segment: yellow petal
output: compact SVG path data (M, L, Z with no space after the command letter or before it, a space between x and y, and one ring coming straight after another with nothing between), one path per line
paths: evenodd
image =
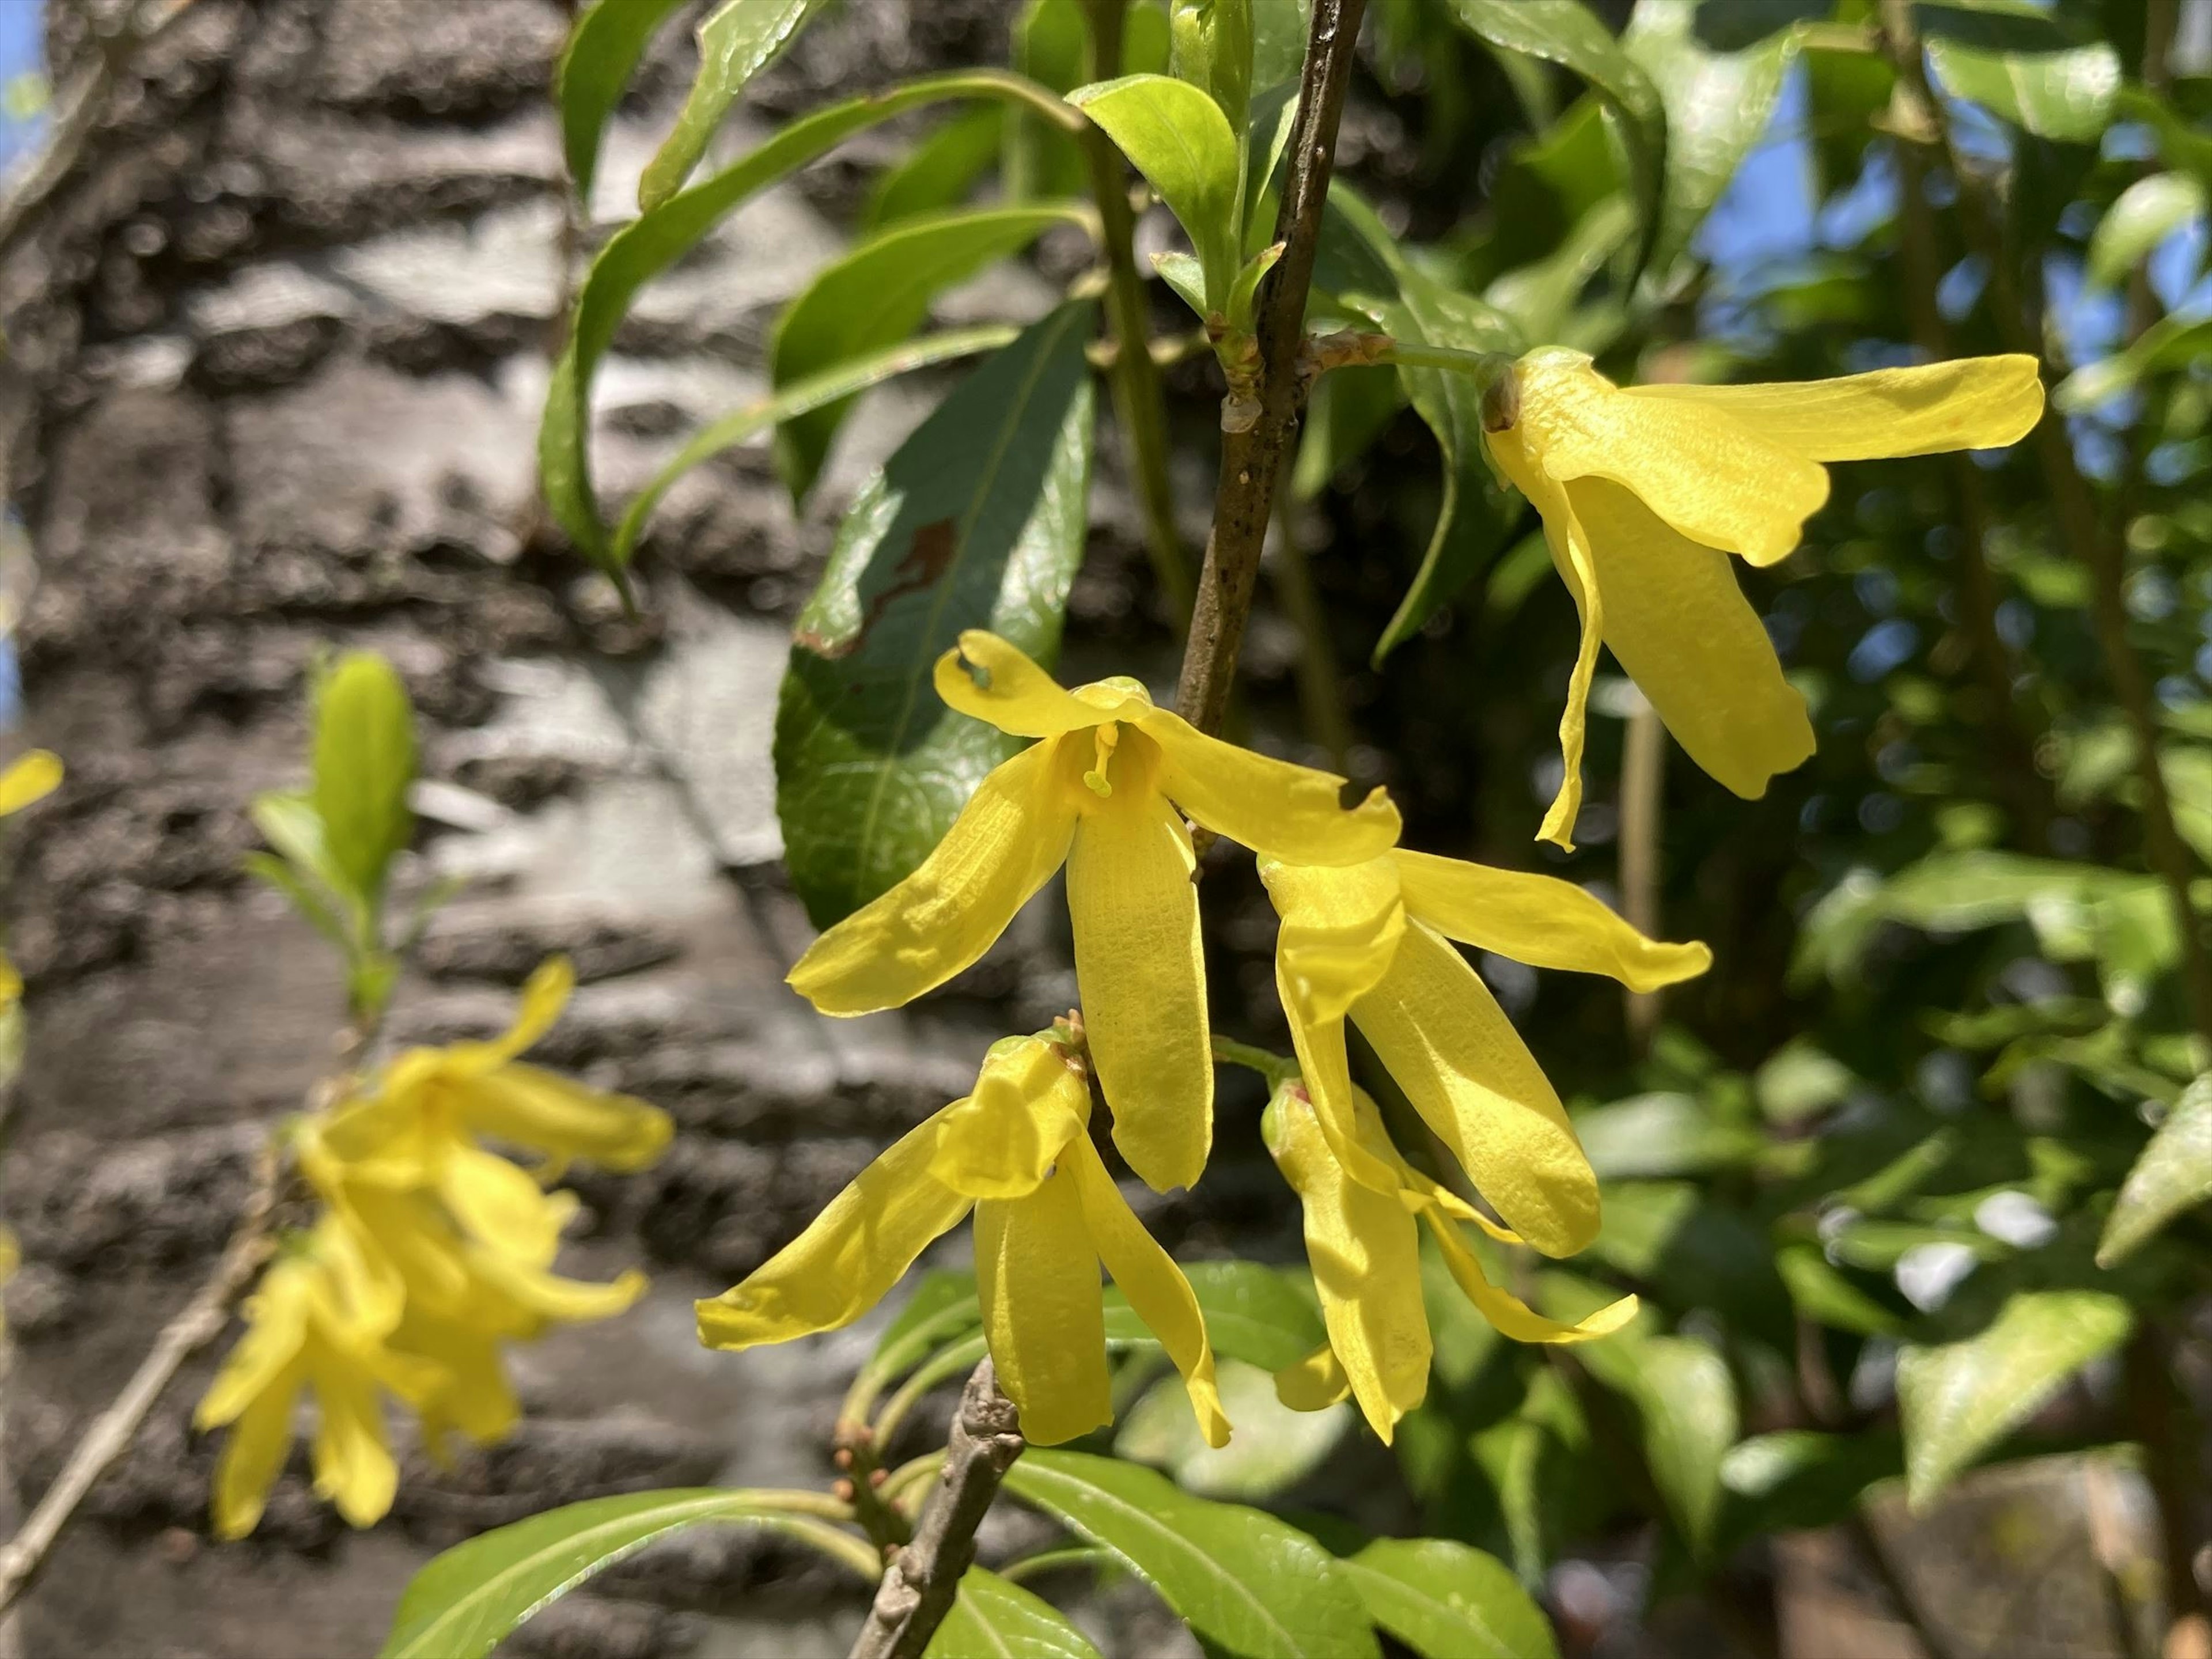
M1127 744L1114 761L1112 794L1092 802L1074 836L1068 860L1067 886L1079 988L1092 1063L1113 1118L1114 1139L1133 1170L1158 1191L1196 1183L1211 1146L1213 1079L1193 850L1188 832L1163 795L1149 786L1143 755Z
M216 1535L228 1541L250 1534L262 1515L268 1492L282 1472L290 1449L292 1414L307 1374L304 1362L295 1360L267 1379L264 1386L241 1404L232 1431L217 1461L210 1496L211 1515Z
M57 756L45 750L33 750L20 757L0 773L0 817L13 814L46 797L59 786L64 777L63 764Z
M1261 853L1297 864L1340 866L1374 859L1395 843L1401 827L1399 812L1382 789L1375 789L1355 808L1340 805L1346 781L1331 774L1267 757L1203 734L1170 711L1157 710L1138 716L1133 723L1158 746L1164 761L1160 786L1188 816L1211 830Z
M1304 1359L1273 1374L1277 1397L1286 1408L1299 1412L1311 1412L1327 1409L1350 1396L1351 1382L1333 1351L1326 1343Z
M823 933L788 975L791 985L824 1013L850 1016L902 1006L973 964L995 941L1022 906L1064 862L1076 820L1075 791L1082 787L1063 763L1087 765L1088 739L1074 739L1084 753L1050 740L1034 745L988 773L937 848L912 875Z
M1814 753L1816 741L1802 696L1784 678L1770 637L1741 590L1725 556L1679 536L1620 487L1595 479L1572 487L1575 510L1589 543L1603 601L1605 642L1694 762L1731 791L1749 799L1764 794L1770 777L1800 765Z
M2037 360L2024 354L1978 357L1795 384L1727 386L1663 385L1632 388L1631 397L1686 402L1717 409L1756 430L1763 438L1813 460L1825 462L1900 457L2008 446L2026 436L2043 413L2045 397Z
M1530 355L1518 368L1519 421L1526 448L1549 477L1562 483L1592 477L1609 479L1638 495L1655 514L1694 541L1766 565L1786 556L1802 540L1803 522L1828 498L1829 479L1822 465L1764 436L1759 429L1707 402L1634 396L1611 385L1580 354L1553 349Z
M483 1445L501 1439L520 1418L520 1407L501 1366L497 1340L462 1323L412 1313L391 1338L392 1348L428 1362L436 1380L429 1387L394 1385L394 1390L423 1417L426 1438L434 1443L450 1426Z
M1013 644L984 630L963 631L957 648L943 653L935 665L933 681L939 696L950 708L1014 735L1044 738L1096 726L1132 705L1149 708L1151 701L1139 691L1112 685L1085 687L1083 696L1070 692ZM981 684L963 661L983 672Z
M1395 1196L1403 1187L1392 1166L1361 1143L1356 1116L1357 1091L1351 1082L1343 1020L1309 1020L1295 985L1287 978L1279 953L1276 967L1279 998L1289 1023L1304 1097L1331 1153L1354 1180L1374 1191Z
M1499 1215L1533 1247L1552 1255L1568 1255L1590 1243L1600 1226L1598 1185L1554 1090L1479 976L1442 936L1417 922L1408 927L1389 973L1352 1015L1387 1069Z
M1035 1038L1006 1039L994 1045L981 1070L974 1094L937 1114L938 1139L930 1169L943 1183L971 1198L1014 1199L1033 1192L1043 1182L1063 1149L1085 1134L1090 1107L1089 1086L1057 1046Z
M1642 993L1705 973L1711 963L1711 951L1701 943L1663 944L1649 939L1595 896L1562 879L1401 850L1393 855L1407 907L1419 920L1445 936L1535 967L1605 974Z
M1231 1431L1217 1390L1214 1361L1202 1312L1185 1275L1164 1249L1146 1231L1125 1201L1086 1136L1069 1142L1065 1158L1091 1242L1109 1274L1181 1373L1201 1434L1210 1447L1227 1444Z
M1031 1443L1046 1445L1065 1443L1111 1421L1112 1406L1104 1339L1099 1265L1071 1176L1064 1168L1029 1197L1010 1201L984 1200L975 1206L975 1259L987 1341L1000 1384L1019 1410L1022 1431Z
M1308 1022L1339 1019L1381 979L1395 953L1406 921L1396 864L1388 856L1353 866L1333 868L1299 866L1262 858L1260 872L1282 921L1276 950Z
M611 1170L625 1172L641 1169L657 1159L672 1137L672 1122L665 1112L630 1097L599 1091L537 1066L514 1063L453 1087L461 1120L472 1132L527 1147L562 1161L579 1158Z
M319 1419L313 1445L314 1486L354 1528L369 1527L388 1512L397 1492L398 1468L389 1449L382 1408L375 1382L366 1370L332 1357L310 1363Z
M23 990L23 982L19 971L4 952L0 952L0 1013L3 1013L21 1001Z
M574 1206L555 1201L529 1174L507 1160L467 1143L455 1143L442 1164L438 1193L456 1220L479 1243L534 1267L549 1267L558 1252L561 1233Z
M1269 1148L1302 1202L1306 1248L1332 1348L1364 1416L1387 1444L1400 1418L1421 1402L1427 1385L1432 1349L1422 1296L1416 1222L1400 1200L1350 1179L1334 1155L1314 1115L1292 1095L1278 1096L1276 1134Z
M1637 1297L1631 1294L1571 1325L1544 1317L1513 1295L1491 1285L1480 1265L1451 1222L1433 1211L1425 1215L1446 1267L1463 1292L1493 1327L1510 1340L1526 1343L1569 1344L1612 1334L1635 1316L1639 1304Z
M475 1075L507 1064L541 1040L551 1029L574 989L574 966L564 955L549 957L532 974L523 988L514 1023L504 1035L489 1042L450 1043L442 1052L445 1072L455 1074Z
M872 1307L895 1285L923 1249L965 1216L971 1201L929 1173L939 1131L933 1119L906 1134L860 1173L799 1237L738 1285L718 1297L696 1304L701 1340L710 1347L740 1349L844 1326Z
M471 1272L490 1294L526 1316L526 1322L514 1334L527 1336L538 1334L548 1323L586 1323L614 1316L633 1306L647 1288L646 1276L635 1270L625 1271L611 1282L601 1284L570 1279L492 1250L476 1250L468 1257Z
M257 1400L277 1387L298 1364L307 1341L311 1266L303 1259L286 1259L270 1266L244 1308L247 1326L195 1411L194 1425L204 1431L238 1420Z

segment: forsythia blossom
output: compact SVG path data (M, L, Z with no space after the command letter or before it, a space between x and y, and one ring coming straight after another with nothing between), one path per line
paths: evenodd
M935 665L935 690L949 706L1012 734L1042 739L988 774L936 849L911 876L824 933L791 972L790 983L823 1012L849 1016L902 1005L974 963L1001 933L1024 903L1065 863L1078 980L1092 1062L1114 1120L1115 1141L1135 1172L1158 1190L1196 1182L1210 1149L1213 1087L1192 841L1181 816L1264 854L1313 866L1352 865L1374 858L1397 841L1400 815L1379 789L1352 810L1340 805L1342 779L1254 754L1200 733L1127 679L1114 678L1066 691L1017 648L988 632L969 631ZM960 662L963 656L986 677L980 684Z
M1185 1276L1132 1213L1089 1139L1090 1090L1081 1068L1059 1044L1037 1036L1003 1039L988 1053L972 1094L939 1112L881 1154L793 1242L736 1287L697 1306L702 1340L712 1347L739 1349L845 1326L877 1304L932 1242L974 1210L975 1266L987 1342L1003 1388L1019 1409L1024 1434L1040 1444L1060 1443L1112 1421L1099 1267L1103 1265L1181 1372L1201 1431L1210 1445L1225 1444L1230 1431L1216 1391L1213 1359L1200 1308Z
M625 1171L650 1164L672 1136L667 1115L642 1102L587 1089L516 1058L549 1029L574 987L569 965L556 958L532 976L514 1025L499 1039L405 1052L331 1111L301 1124L292 1144L300 1170L326 1208L311 1233L270 1268L247 1308L248 1329L198 1409L202 1427L238 1424L218 1469L214 1505L217 1532L234 1538L252 1530L289 1448L290 1406L303 1386L314 1389L322 1420L314 1447L317 1486L354 1525L368 1525L388 1510L397 1485L379 1390L389 1390L417 1413L434 1453L452 1429L486 1443L507 1431L518 1413L498 1358L501 1340L533 1339L552 1325L602 1319L630 1306L645 1285L635 1271L604 1285L566 1279L550 1271L577 1199L543 1185L574 1158ZM543 1156L536 1175L478 1143L479 1134Z
M1548 347L1521 359L1485 400L1486 447L1499 469L1540 512L1550 554L1582 613L1582 640L1560 726L1565 775L1539 836L1569 847L1580 798L1585 709L1601 638L1695 762L1739 796L1759 797L1773 775L1798 766L1814 752L1814 738L1802 696L1787 684L1765 629L1737 586L1727 555L1763 567L1787 556L1830 490L1826 463L2008 446L2034 427L2045 401L2034 359L2023 356L1976 358L1799 384L1614 386L1579 351Z

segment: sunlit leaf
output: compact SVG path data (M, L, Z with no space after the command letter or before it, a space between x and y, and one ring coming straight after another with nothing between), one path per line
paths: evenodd
M676 196L705 152L712 137L754 75L783 51L825 3L825 0L724 0L697 29L700 68L673 128L644 171L639 187L639 207L649 212Z
M925 1659L1098 1659L1097 1650L1083 1634L1053 1607L1030 1591L980 1566L972 1566L963 1575L953 1606L924 1650Z
M2105 1225L2096 1257L2100 1267L2110 1267L2124 1259L2180 1213L2212 1197L2212 1078L2201 1078L2185 1091L2128 1174Z
M561 115L565 159L577 196L588 204L605 131L655 32L679 6L681 0L598 0L578 19L559 61L554 90Z
M1555 1659L1558 1650L1549 1623L1508 1567L1496 1559L1462 1543L1440 1539L1377 1540L1340 1563L1376 1623L1425 1659Z

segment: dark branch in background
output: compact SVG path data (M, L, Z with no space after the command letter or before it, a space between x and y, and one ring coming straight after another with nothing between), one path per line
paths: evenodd
M1315 0L1297 116L1286 158L1286 179L1274 234L1285 251L1261 287L1255 332L1262 363L1259 416L1246 431L1224 431L1213 526L1209 536L1178 689L1177 710L1201 731L1217 733L1222 723L1274 500L1276 477L1297 427L1307 390L1304 369L1304 316L1335 147L1364 0Z

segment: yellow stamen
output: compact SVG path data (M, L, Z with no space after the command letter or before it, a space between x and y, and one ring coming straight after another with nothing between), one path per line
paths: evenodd
M1114 790L1109 777L1109 769L1118 743L1118 723L1106 722L1094 728L1095 754L1095 769L1085 773L1083 779L1084 783L1101 798L1110 798Z

